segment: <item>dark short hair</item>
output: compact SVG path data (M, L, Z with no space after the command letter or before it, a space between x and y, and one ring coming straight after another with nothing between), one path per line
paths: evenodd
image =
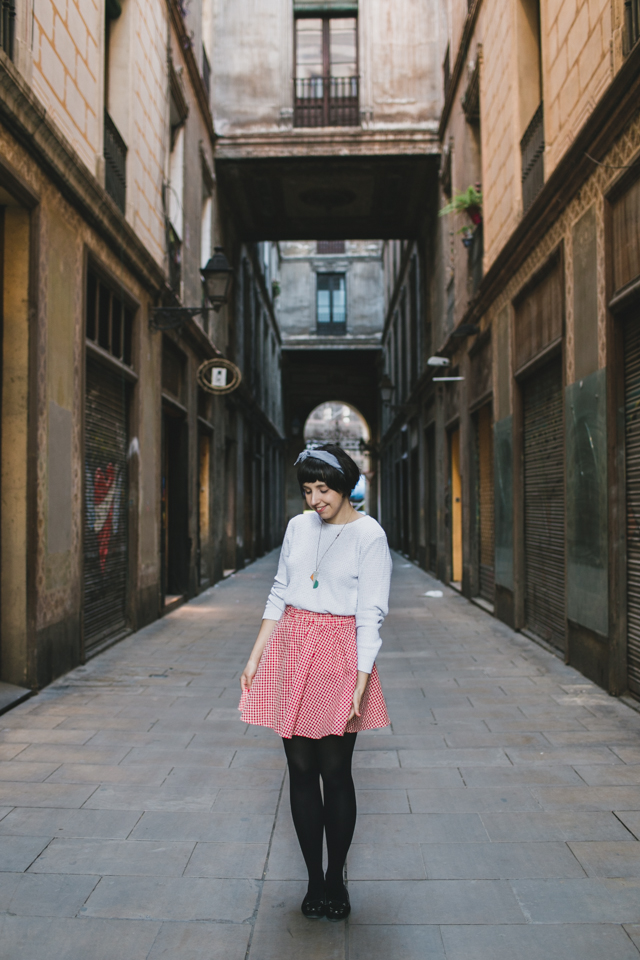
M297 466L297 476L301 491L304 497L303 485L319 481L346 497L350 496L360 477L360 471L356 463L339 445L328 443L315 448L325 451L334 455L341 465L344 473L327 463L312 456L308 457Z

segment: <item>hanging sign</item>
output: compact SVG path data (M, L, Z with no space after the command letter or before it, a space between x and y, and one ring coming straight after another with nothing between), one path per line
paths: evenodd
M198 370L197 378L200 386L206 391L216 396L233 392L240 384L242 377L240 369L234 363L222 358L216 358L203 362Z

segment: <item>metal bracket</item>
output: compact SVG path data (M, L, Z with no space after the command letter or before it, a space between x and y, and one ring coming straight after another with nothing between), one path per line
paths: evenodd
M213 307L204 306L195 308L181 307L161 307L151 308L149 315L149 325L152 329L160 331L173 329L177 329L190 319L215 309Z

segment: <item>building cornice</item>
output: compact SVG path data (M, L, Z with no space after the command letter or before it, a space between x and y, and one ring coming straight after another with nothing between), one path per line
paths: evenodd
M440 120L438 134L440 141L443 141L453 104L456 96L459 83L462 75L481 6L482 0L473 0L466 17L461 38L452 72L451 72L449 84Z
M360 128L295 128L284 131L275 129L256 133L218 134L216 144L216 160L272 158L375 156L439 154L440 148L435 122L432 129L405 128L373 131Z
M476 294L458 325L478 322L504 287L519 269L579 190L589 178L638 110L640 99L640 43L630 53L542 188L535 200L516 228L509 236L482 281ZM459 348L461 341L449 335L438 352L453 354Z
M58 128L7 56L0 51L0 123L19 145L38 165L64 198L112 250L123 264L149 292L155 294L165 286L165 272L138 238L134 230Z

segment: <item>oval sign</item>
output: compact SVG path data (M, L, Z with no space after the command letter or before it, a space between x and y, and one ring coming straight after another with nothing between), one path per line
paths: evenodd
M202 363L198 370L197 378L200 386L206 391L215 395L227 394L236 390L243 378L240 369L232 362L222 358L215 358Z

